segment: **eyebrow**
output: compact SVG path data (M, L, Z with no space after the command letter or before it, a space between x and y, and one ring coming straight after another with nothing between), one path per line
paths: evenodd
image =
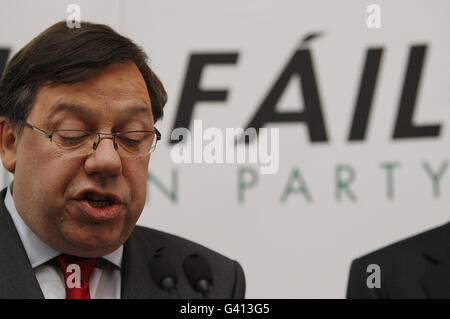
M72 103L60 103L54 107L48 112L48 116L51 117L58 113L66 111L72 113L86 117L93 116L97 113L93 110L89 109L84 106L80 104ZM117 113L128 115L132 115L144 113L151 117L151 109L147 106L136 105L122 110Z

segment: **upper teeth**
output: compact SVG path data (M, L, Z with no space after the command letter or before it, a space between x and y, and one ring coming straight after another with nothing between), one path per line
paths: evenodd
M109 197L100 195L98 194L89 192L89 193L86 194L86 199L89 200L104 201L108 201L110 200Z

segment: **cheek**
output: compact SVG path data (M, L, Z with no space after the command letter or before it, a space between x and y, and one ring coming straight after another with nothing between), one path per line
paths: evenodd
M63 171L67 171L71 170L71 166L78 165L73 161L66 160L58 149L53 146L48 139L43 138L41 139L37 139L38 135L35 139L31 139L28 137L19 142L16 161L17 166L16 171L25 171L30 175L41 175L44 177L52 178L53 176L63 174ZM48 174L50 170L53 174Z
M123 166L123 175L126 181L131 192L131 204L134 204L139 207L143 207L145 204L146 195L147 191L147 182L148 164L148 160L144 161L136 161L132 163Z
M36 151L31 148L28 150L21 150L17 158L15 180L21 180L21 183L26 185L31 194L39 194L40 200L48 200L49 197L53 199L53 203L62 201L66 189L68 185L75 176L79 170L81 163L77 160L66 160L56 153L44 148L40 151Z

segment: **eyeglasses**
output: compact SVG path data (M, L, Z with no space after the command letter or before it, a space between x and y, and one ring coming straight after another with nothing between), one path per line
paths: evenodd
M121 157L138 157L147 155L151 153L155 150L157 143L161 138L161 134L156 128L153 130L131 131L112 133L91 132L84 130L77 130L59 129L55 130L50 134L24 121L21 121L28 127L34 131L50 139L50 142L54 144L61 152L64 156L73 157L86 156L92 154L97 148L102 139L112 139L114 147L118 152Z

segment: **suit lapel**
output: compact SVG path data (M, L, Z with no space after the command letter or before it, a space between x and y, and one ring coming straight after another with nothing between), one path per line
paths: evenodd
M140 239L134 230L133 232L124 244L124 250L122 264L121 299L166 299L170 297L167 293L160 289L153 281L150 274L149 265L150 258L154 253L151 248L146 245L144 239Z
M450 298L450 223L442 227L442 228L438 234L429 240L424 250L424 255L431 260L434 265L423 277L421 281L421 284L428 298Z
M0 192L0 270L0 298L32 298L36 299L44 297L41 290L34 271L31 266L29 260L11 217L4 204L4 200L6 193L6 188Z

